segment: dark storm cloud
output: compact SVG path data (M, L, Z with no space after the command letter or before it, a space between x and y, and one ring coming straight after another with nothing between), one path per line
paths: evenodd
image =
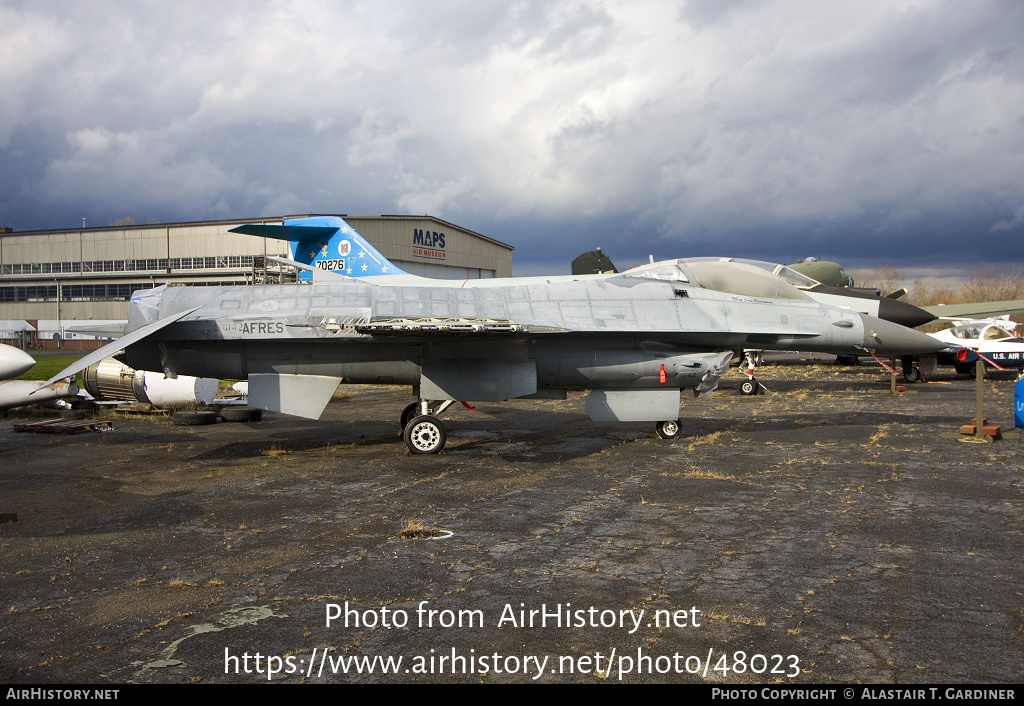
M0 1L0 220L21 230L103 223L128 214L138 221L241 217L289 212L431 213L516 245L518 262L564 268L564 256L598 245L623 262L682 255L733 254L787 261L813 253L868 265L903 257L939 262L963 257L966 243L982 238L991 246L972 258L1024 259L1024 122L1024 7L1015 2L752 2L741 3L230 2L157 4Z

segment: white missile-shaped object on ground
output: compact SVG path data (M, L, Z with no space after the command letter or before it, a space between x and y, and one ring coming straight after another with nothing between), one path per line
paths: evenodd
M21 350L5 344L0 344L0 380L8 380L19 376L25 373L35 365L35 360L25 352Z

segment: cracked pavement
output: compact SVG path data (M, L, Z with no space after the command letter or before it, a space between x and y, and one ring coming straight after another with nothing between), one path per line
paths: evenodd
M706 673L625 674L622 682L807 683L1017 682L1024 653L1024 574L1020 523L1024 441L970 444L938 437L974 417L974 381L945 375L894 397L880 369L788 364L758 371L771 394L740 398L733 389L682 402L682 435L671 442L651 437L651 425L591 423L578 393L563 402L517 401L450 409L446 453L426 457L407 454L395 421L409 399L408 390L360 387L330 406L320 422L267 414L263 423L186 427L145 419L114 419L114 432L71 436L13 433L14 417L0 421L0 513L18 513L17 523L0 524L0 680L6 683L265 682L266 674L225 674L225 653L289 657L304 670L317 650L335 656L437 656L443 654L550 656L542 682L619 681L587 662L573 661L573 673L557 673L560 656L714 655ZM498 627L504 612L541 608L645 612L641 627ZM526 682L533 677L524 670L461 674L278 674L274 682ZM326 605L344 603L361 612L406 611L406 627L325 625ZM986 383L986 417L1011 430L1013 377L1004 375ZM418 627L415 623L420 605L448 617L482 615L484 625ZM443 540L402 540L398 533L411 520L454 533ZM654 611L686 611L699 610L699 625L654 625ZM744 671L713 669L720 658L733 662L743 651ZM771 673L773 655L784 657L782 673ZM788 675L790 655L798 659L799 676Z

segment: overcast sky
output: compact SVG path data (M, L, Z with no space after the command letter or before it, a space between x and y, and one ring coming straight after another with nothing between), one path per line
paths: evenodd
M569 258L599 245L621 266L657 258L726 254L786 262L814 254L855 267L895 263L903 268L1024 262L1024 2L1007 1L785 0L656 2L306 1L105 2L0 0L0 224L26 230L102 225L128 215L138 223L252 217L290 213L431 214L514 245L516 274L566 271Z

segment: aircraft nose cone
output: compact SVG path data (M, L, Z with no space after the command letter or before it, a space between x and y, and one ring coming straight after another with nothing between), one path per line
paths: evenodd
M864 325L864 347L879 353L894 355L916 355L937 352L945 346L934 337L906 327L874 317L861 314Z
M935 320L936 316L918 307L905 302L884 297L880 300L878 314L879 318L911 328L929 323Z
M35 365L35 360L25 352L8 345L0 344L0 380L4 380L18 376L26 372Z

